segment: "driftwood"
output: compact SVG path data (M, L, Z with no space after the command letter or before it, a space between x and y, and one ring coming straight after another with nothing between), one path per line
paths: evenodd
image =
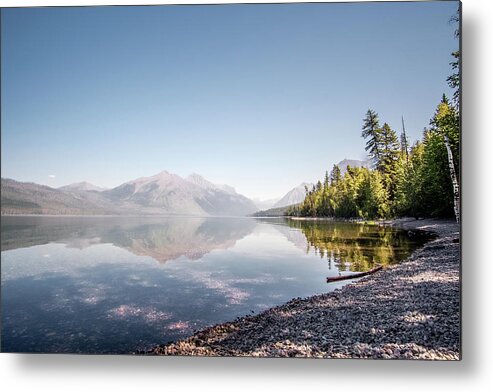
M368 271L364 272L351 274L349 275L345 275L333 277L327 277L327 283L344 280L358 278L372 274L382 269L384 267L380 265Z

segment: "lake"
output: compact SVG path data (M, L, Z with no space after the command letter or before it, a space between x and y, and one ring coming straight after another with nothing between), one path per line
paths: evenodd
M331 291L351 281L326 284L326 277L371 269L376 263L386 265L399 262L427 240L426 236L385 227L351 223L283 219L172 217L18 217L2 216L1 223L2 352L131 353L191 335L195 330L250 314L255 314L296 297L304 297Z

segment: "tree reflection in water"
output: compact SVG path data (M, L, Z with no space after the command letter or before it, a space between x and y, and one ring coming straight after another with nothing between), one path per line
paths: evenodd
M380 264L384 266L397 263L408 257L412 251L429 240L430 234L416 231L410 232L381 225L317 220L294 220L290 219L286 222L289 227L300 230L306 238L306 253L312 252L327 260L329 269L336 268L340 271L347 271L360 272L369 270Z

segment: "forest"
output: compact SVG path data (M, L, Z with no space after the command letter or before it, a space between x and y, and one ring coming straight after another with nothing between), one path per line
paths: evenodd
M371 168L353 168L348 166L345 174L341 176L341 170L335 164L330 173L326 171L324 179L316 183L312 189L305 188L306 196L303 202L288 209L286 214L291 216L376 219L406 216L419 218L426 217L456 218L459 222L460 146L460 101L459 92L460 76L459 72L460 50L452 53L452 74L447 78L447 82L454 92L451 101L444 94L436 109L428 127L423 130L422 139L410 145L405 129L403 118L400 136L387 122L382 122L376 111L369 109L363 120L361 135L366 141L366 150L372 162ZM454 34L459 38L459 30Z

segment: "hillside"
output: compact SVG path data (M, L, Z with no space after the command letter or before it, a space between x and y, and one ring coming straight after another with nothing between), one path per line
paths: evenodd
M253 214L252 216L259 217L274 217L285 216L287 211L290 207L298 205L300 203L292 205L282 207L267 209L268 210L259 211Z
M66 192L46 186L33 183L26 183L20 182L10 179L1 179L1 214L42 214L65 215L106 214L117 213L117 209L108 201L103 198L94 197L82 194L75 194Z
M273 205L271 209L274 209L288 206L302 202L305 198L306 192L305 187L309 187L307 188L310 189L314 186L310 183L303 183L292 189L277 202Z
M179 215L222 216L245 216L258 210L251 200L238 193L231 187L227 185L216 185L196 174L190 176L185 179L177 175L164 171L153 176L139 178L120 185L112 189L104 190L86 182L79 183L61 187L57 189L33 183L24 183L9 179L1 179L1 214L34 214L79 215L116 214L145 215L164 214Z

